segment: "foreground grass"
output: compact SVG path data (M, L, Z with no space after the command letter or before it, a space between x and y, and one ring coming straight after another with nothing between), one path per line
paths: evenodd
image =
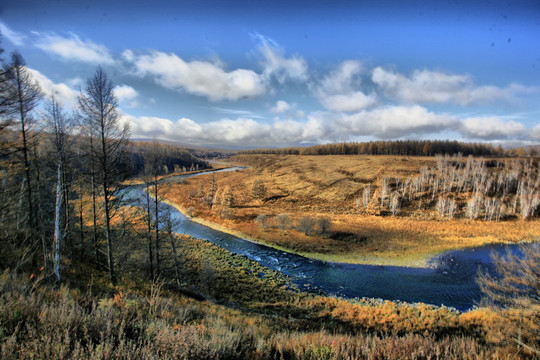
M339 314L328 313L326 325L312 330L296 320L243 312L205 302L198 302L164 290L160 284L155 283L148 289L129 292L124 284L117 287L113 294L95 294L90 291L84 292L67 286L55 287L35 284L5 272L0 278L0 355L2 359L107 359L111 358L130 359L444 359L517 358L518 350L508 346L487 345L484 339L459 334L447 335L439 331L411 331L400 334L389 331L338 331L332 324L339 321ZM389 323L399 324L392 305L370 308L373 318L380 318L379 326ZM423 316L423 322L435 330L443 315L433 316ZM366 322L359 312L349 314L359 323ZM428 311L420 308L416 312Z
M170 251L165 245L162 250L163 281L149 282L145 276L145 252L133 238L117 251L125 254L118 270L120 275L118 287L111 287L106 273L83 261L64 265L64 283L60 286L49 283L44 275L15 274L6 270L0 277L0 358L5 359L333 359L444 359L527 358L527 353L512 342L508 334L526 334L522 329L534 327L538 319L538 312L533 314L496 312L488 309L477 309L463 313L450 309L424 305L371 300L349 301L303 293L294 289L286 277L242 256L235 255L206 241L185 237L175 237L180 259L180 279L176 278ZM539 339L525 339L530 345Z
M394 217L384 214L360 213L355 203L365 184L374 183L386 176L408 176L418 173L422 166L433 166L434 158L414 158L383 156L298 156L248 155L238 156L234 160L251 167L247 170L214 174L218 195L228 187L234 194L235 206L228 210L217 200L211 208L201 202L201 190L208 192L211 182L212 174L190 179L180 185L173 185L165 197L181 210L194 209L195 221L277 248L324 261L367 264L427 267L429 259L445 251L494 243L511 243L538 238L540 234L540 221L536 219L525 221L517 219L499 222L491 222L480 220L471 221L466 219L442 220L436 213L410 208L406 217ZM292 224L306 215L314 218L329 217L333 223L329 234L315 234L308 236L290 227L284 231L273 226L263 230L254 222L257 216L263 214L268 215L271 221L280 213L290 213ZM256 179L262 181L266 188L265 198L261 200L252 197L252 186Z

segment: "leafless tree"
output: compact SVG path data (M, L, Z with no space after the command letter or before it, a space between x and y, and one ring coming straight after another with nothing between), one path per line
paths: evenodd
M310 236L312 235L312 232L315 225L315 219L310 216L305 216L303 217L297 221L297 230L303 232L305 235Z
M388 177L384 177L381 184L381 205L382 207L386 206L386 200L388 196L388 194L390 190L389 182L389 178Z
M447 200L445 197L441 196L439 196L438 201L436 205L436 209L440 216L444 218L446 214L447 204Z
M148 213L151 220L152 219L154 234L154 245L156 265L156 272L155 276L159 277L161 274L160 247L161 243L160 234L160 207L162 200L161 189L162 191L162 186L159 180L159 177L165 169L163 167L164 163L162 149L155 140L145 155L145 169L144 167L146 188L147 193L151 191L152 203L152 214ZM149 256L152 257L152 250L149 244Z
M277 215L274 220L278 227L284 232L288 229L290 228L292 222L291 218L289 214L282 213Z
M479 195L472 195L467 202L467 212L470 220L472 220L476 219L479 215L480 210L482 202L482 197Z
M104 205L108 265L111 282L116 285L116 275L114 269L113 243L111 223L113 208L117 205L112 201L119 189L119 184L126 174L126 168L123 147L129 137L129 128L127 123L121 124L119 114L117 110L118 101L113 92L113 85L102 68L98 67L93 77L89 78L85 87L79 95L78 100L79 112L93 134L95 141L91 150L96 160L97 172L98 179L101 187Z
M34 186L34 179L32 175L31 145L32 139L32 127L35 123L32 113L37 106L42 97L41 89L37 81L33 79L27 68L23 57L17 52L12 52L10 61L7 65L5 71L13 90L12 112L16 115L21 137L20 151L22 155L22 164L24 171L26 184L27 222L30 232L34 232L38 227L44 224L38 224L37 207L35 203L34 196L35 191ZM46 252L45 239L42 238L44 257L46 260ZM35 256L32 261L35 262Z
M325 216L324 216L317 219L317 224L319 228L321 235L326 235L330 229L332 225L332 222L330 218Z
M61 280L60 271L60 248L65 236L65 228L61 227L62 214L66 209L68 202L64 201L67 196L67 184L65 175L67 159L67 153L69 149L69 139L74 125L64 113L62 105L53 97L50 101L49 105L47 109L46 118L49 128L54 137L52 138L56 159L57 168L56 191L55 207L54 248L53 254L55 274L58 282Z
M362 205L364 209L368 209L367 208L371 199L371 195L372 189L370 184L368 184L364 189L362 197Z
M397 192L393 192L390 199L390 209L393 216L397 215L399 212L401 208L401 200L399 195Z
M261 214L257 216L255 220L259 227L264 231L266 231L267 230L269 226L270 220L268 216L264 214Z

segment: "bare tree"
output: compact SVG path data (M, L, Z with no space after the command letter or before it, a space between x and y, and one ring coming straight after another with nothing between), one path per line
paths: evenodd
M330 229L332 225L332 222L330 218L325 216L317 219L317 224L322 235L326 235Z
M397 215L401 208L401 203L399 194L397 192L393 192L390 199L390 209L393 216Z
M120 117L117 110L118 101L113 92L113 85L102 68L98 67L93 77L87 80L86 88L80 94L78 100L78 107L82 117L89 126L90 131L95 135L96 143L91 150L96 160L97 176L101 187L104 205L108 265L111 282L116 285L116 275L114 269L114 263L111 222L113 209L116 205L112 200L118 191L120 182L125 175L125 161L123 148L129 136L129 126L120 124Z
M289 214L281 213L283 214L279 214L274 218L275 222L282 231L283 232L284 232L291 227L292 220Z
M54 136L52 140L56 157L57 170L56 189L55 212L54 241L54 250L53 254L55 273L58 282L61 280L60 273L60 249L62 241L65 236L65 229L61 225L63 211L67 204L63 200L67 195L64 190L67 186L65 179L65 170L68 147L68 141L72 128L72 124L66 116L60 103L53 97L50 101L46 114L47 118L47 122L51 132Z
M310 236L312 235L313 229L315 225L315 219L309 216L305 216L303 217L297 221L297 230L303 232L305 235Z
M255 220L259 227L264 231L266 231L269 226L269 223L270 221L268 216L264 214L260 214L262 215L258 215Z
M16 100L16 88L11 80L9 70L9 66L4 67L0 67L0 132L7 128L12 122L11 114L12 116L16 111L13 106ZM3 52L3 50L0 46L0 56ZM4 62L2 58L0 61Z
M388 196L389 191L390 191L389 183L389 179L388 177L384 177L381 184L381 205L383 208L386 204L386 200Z
M368 184L364 189L362 199L362 205L364 209L368 209L367 208L371 199L371 195L372 189L370 184Z
M160 218L160 209L161 199L160 195L161 185L159 181L159 176L164 170L163 165L164 163L162 150L158 143L154 141L145 157L145 169L144 169L146 176L146 189L147 193L151 191L152 193L153 206L151 211L153 214L149 213L150 219L153 219L153 227L155 235L155 255L157 276L159 277L161 272L160 251L160 243L161 243L159 230ZM151 245L149 245L149 256L152 257L152 252Z
M31 232L35 231L39 225L37 222L38 215L33 193L35 192L31 166L31 145L32 127L35 121L32 117L32 113L42 98L41 89L37 81L34 80L26 67L25 61L18 52L11 53L11 60L7 66L6 70L6 74L13 88L14 94L12 105L13 107L12 112L17 114L21 137L20 150L23 158L22 163L24 170L26 185L27 207L27 223ZM44 255L45 263L46 261L46 252L45 239L42 239ZM32 261L35 262L35 256Z
M482 199L481 195L472 195L470 199L467 202L467 212L470 220L473 220L477 218L479 214L481 205L482 203Z

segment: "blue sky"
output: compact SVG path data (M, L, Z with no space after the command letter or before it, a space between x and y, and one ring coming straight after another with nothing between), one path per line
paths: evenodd
M156 138L200 145L244 147L274 146L383 139L452 139L510 145L540 143L540 3L536 1L309 1L128 1L4 1L0 8L0 28L5 59L12 50L19 50L46 94L56 94L69 109L75 104L77 94L101 64L115 85L123 120L131 122L132 138Z

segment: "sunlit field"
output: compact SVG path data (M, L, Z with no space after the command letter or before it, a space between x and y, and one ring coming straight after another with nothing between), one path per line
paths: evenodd
M401 210L394 216L387 207L380 206L380 190L383 179L410 179L419 175L422 168L436 168L436 158L430 157L349 156L240 155L230 162L250 166L246 170L218 173L187 180L168 189L165 197L185 211L189 208L195 220L204 222L266 244L310 257L329 261L371 264L386 264L410 266L426 266L429 258L447 250L478 246L491 243L511 243L534 240L540 236L540 221L535 218L524 220L517 215L510 214L499 221L489 221L480 216L473 220L467 215L466 198L455 197L460 204L453 218L444 217L435 209L437 201L426 192L409 202L406 194ZM315 224L310 234L297 230L297 221L306 216L313 217ZM369 183L373 189L369 204L365 209L360 203L364 189ZM330 220L329 229L323 233L317 227L316 220L324 217ZM264 195L258 198L252 191L255 181L264 184ZM232 193L234 204L230 207L222 202L223 194L228 191ZM210 191L214 180L214 201L210 204L202 200ZM282 227L279 223L279 214L290 214L290 221ZM267 223L264 227L256 221L259 215L267 215Z

